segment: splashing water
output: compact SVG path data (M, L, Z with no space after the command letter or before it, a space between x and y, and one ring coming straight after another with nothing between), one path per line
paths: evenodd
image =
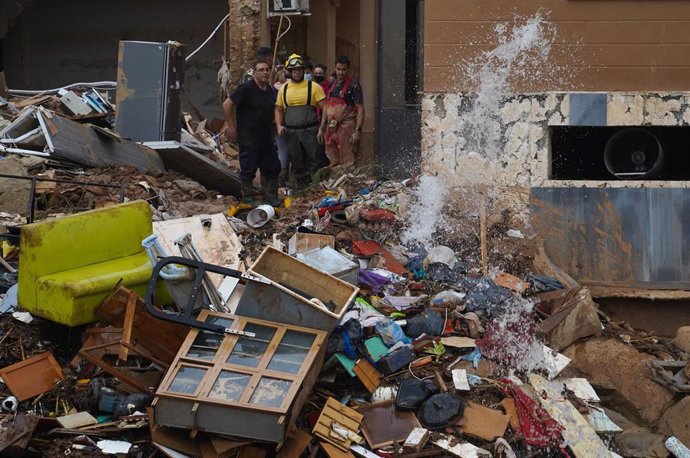
M482 53L473 61L460 63L462 87L472 89L472 94L461 94L458 110L458 121L447 134L454 135L459 138L455 153L455 170L464 165L462 156L472 153L494 161L488 176L480 176L480 171L472 174L479 183L491 185L494 180L494 166L501 154L502 125L501 116L501 102L515 93L513 83L519 82L522 88L536 82L553 81L558 78L547 64L555 34L554 26L545 20L541 13L528 18L515 18L510 25L500 24L494 28L499 44L493 49ZM487 327L487 334L493 334L495 354L491 356L508 367L526 372L545 368L543 347L536 337L532 313L534 305L531 301L517 297L506 305L504 312L493 318ZM419 242L427 248L435 246L434 233L440 228L453 225L442 212L448 186L441 177L422 176L414 194L414 204L407 228L400 237L404 243Z
M444 215L442 209L446 196L447 186L441 178L433 176L421 176L419 182L414 191L413 196L413 203L415 210L412 215L406 228L400 236L402 243L418 243L428 248L432 245L434 232L440 227L446 224Z
M462 110L457 128L458 133L465 141L463 149L495 158L499 156L500 101L514 93L512 82L518 82L522 85L554 78L549 72L547 63L555 33L552 23L547 22L540 13L526 19L516 18L512 29L503 23L496 25L495 29L498 39L498 47L482 53L470 63L462 67L461 76L465 85L473 88L475 95L468 108Z

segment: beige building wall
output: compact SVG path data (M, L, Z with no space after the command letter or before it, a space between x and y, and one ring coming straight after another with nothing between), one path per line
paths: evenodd
M525 85L515 80L515 92L578 91L686 91L690 84L690 1L678 0L425 0L424 57L425 63L424 92L454 92L468 89L458 67L497 45L497 34L493 31L497 23L510 22L517 16L528 17L540 12L545 19L553 23L555 35L550 61L553 70L567 76L567 84L550 81L531 81Z

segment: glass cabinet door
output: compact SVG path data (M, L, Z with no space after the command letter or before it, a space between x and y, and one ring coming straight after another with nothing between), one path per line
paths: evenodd
M297 374L300 370L304 361L309 353L309 351L315 339L315 335L296 331L288 330L283 336L267 368L271 370L293 374Z
M202 380L208 369L204 368L187 366L180 366L168 388L168 391L174 393L190 395L194 395L199 387Z
M199 331L190 348L185 356L189 358L203 359L208 361L213 360L225 336L226 335L208 331ZM226 328L230 328L234 320L226 318L214 316L208 316L205 321L214 324L220 325Z
M212 398L216 398L228 401L239 402L243 394L251 379L251 375L243 373L227 370L221 370L208 396Z
M252 395L249 402L252 404L256 404L268 407L280 408L293 382L289 380L285 380L263 376Z
M276 331L275 328L248 323L242 330L255 333L255 337L251 337L243 336L239 338L227 360L227 363L256 368L266 351Z

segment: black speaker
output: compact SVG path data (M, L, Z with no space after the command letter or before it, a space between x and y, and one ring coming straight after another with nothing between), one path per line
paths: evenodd
M607 170L613 175L621 179L646 179L655 177L662 171L664 163L664 151L660 142L655 134L644 128L627 128L617 132L608 140L604 149L604 160Z

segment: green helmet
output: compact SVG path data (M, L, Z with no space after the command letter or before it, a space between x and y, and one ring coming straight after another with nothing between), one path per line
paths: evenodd
M300 68L304 68L305 64L304 60L300 55L296 54L292 54L287 60L285 64L285 69L290 70Z

